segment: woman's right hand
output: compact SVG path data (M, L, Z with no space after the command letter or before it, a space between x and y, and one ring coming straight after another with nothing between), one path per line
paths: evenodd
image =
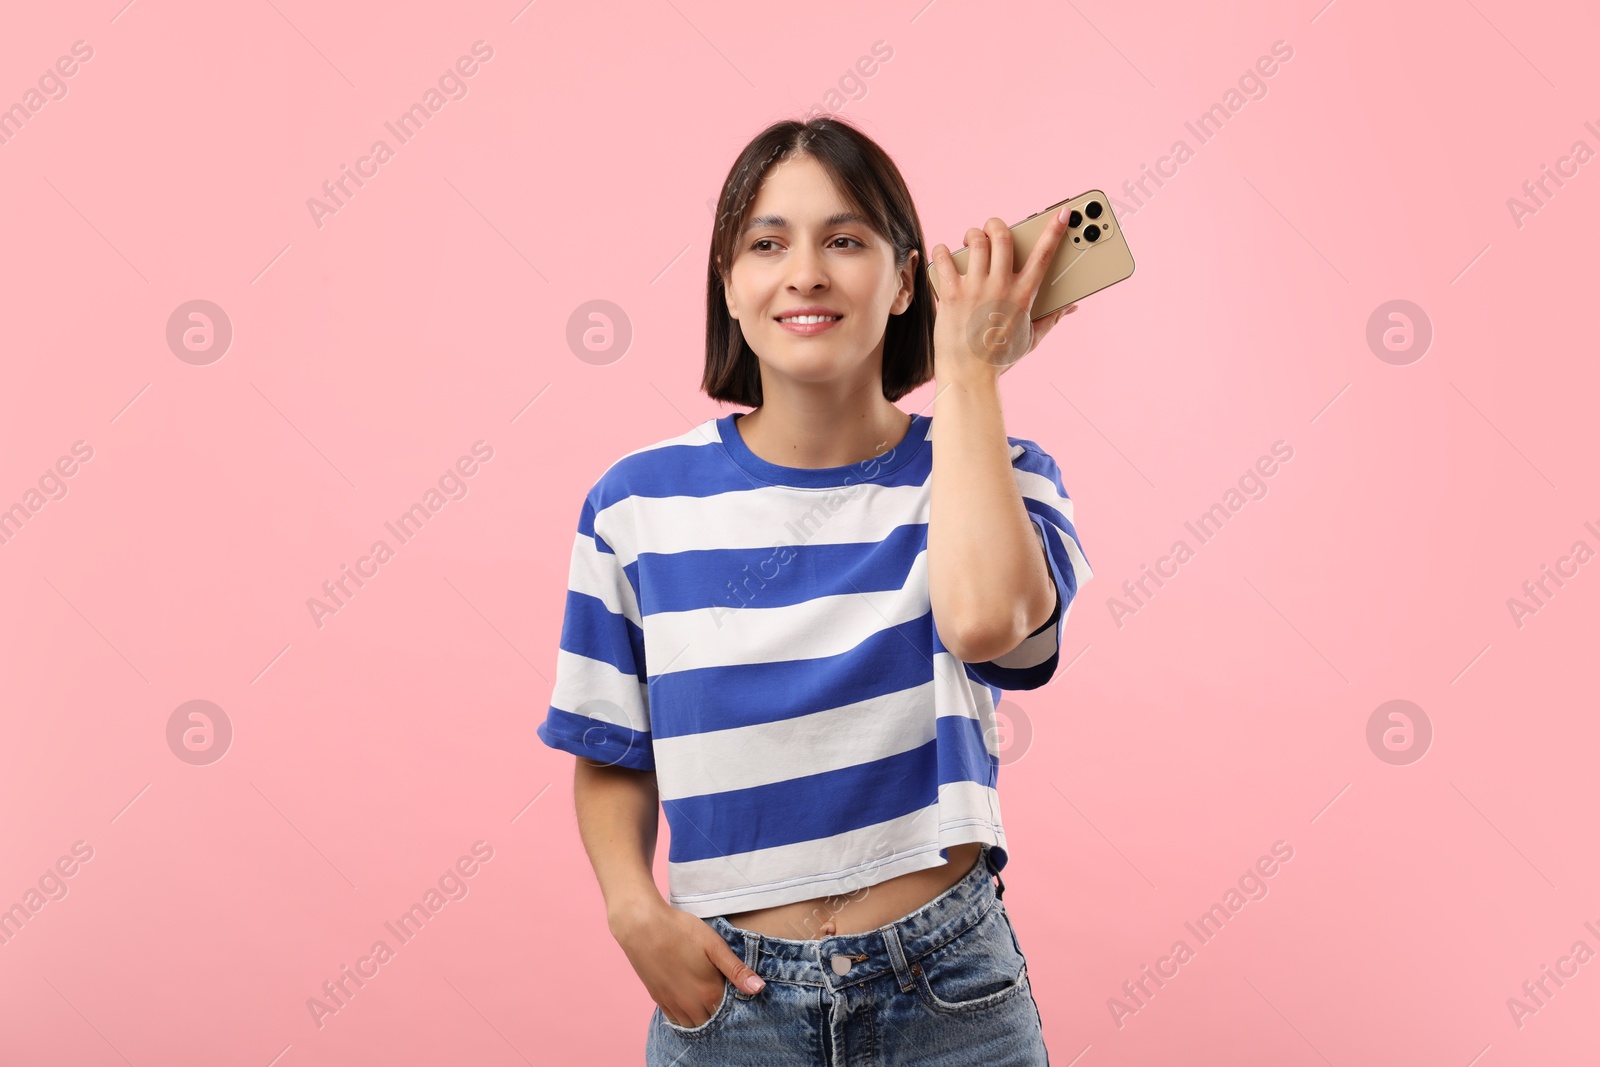
M757 992L764 984L705 920L673 907L657 897L656 901L632 912L627 918L612 923L612 933L647 990L669 1021L684 1028L697 1027L711 1018L724 998L724 979L746 993Z

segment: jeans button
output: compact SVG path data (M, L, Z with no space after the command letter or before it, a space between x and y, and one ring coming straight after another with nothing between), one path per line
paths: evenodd
M833 971L838 975L843 976L848 972L852 964L851 958L846 955L836 953L832 955L831 964Z

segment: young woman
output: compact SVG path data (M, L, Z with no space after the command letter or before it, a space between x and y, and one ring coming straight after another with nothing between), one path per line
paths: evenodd
M705 392L749 408L619 458L591 489L580 511L551 707L537 734L545 744L578 755L574 790L581 834L605 899L610 929L657 1006L647 1030L646 1062L653 1065L1048 1064L1021 947L994 880L1008 859L998 800L995 706L1002 689L1037 689L1054 675L1069 602L1091 576L1056 462L1033 442L1006 436L996 380L1072 308L1030 323L1027 314L1067 223L1055 219L1020 273L1002 219L967 231L968 273L959 275L944 244L933 248L943 299L934 306L918 217L898 168L856 128L831 117L772 125L745 147L722 188L709 258ZM659 802L671 828L666 900L652 879ZM932 378L936 418L902 412L893 402Z

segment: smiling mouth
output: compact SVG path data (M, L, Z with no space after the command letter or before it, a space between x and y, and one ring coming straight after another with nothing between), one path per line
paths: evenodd
M800 315L796 316L777 317L776 321L797 324L812 324L841 320L843 315Z

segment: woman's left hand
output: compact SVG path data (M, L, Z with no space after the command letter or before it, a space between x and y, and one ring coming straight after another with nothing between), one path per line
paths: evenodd
M945 244L934 245L931 255L940 280L935 322L935 379L945 381L961 375L976 374L996 378L1031 352L1049 331L1078 305L1071 305L1034 321L1027 316L1040 289L1047 268L1068 228L1059 212L1052 217L1020 272L1009 269L1014 260L1013 237L1007 224L993 216L980 228L968 229L966 239L968 253L966 274L959 273Z

